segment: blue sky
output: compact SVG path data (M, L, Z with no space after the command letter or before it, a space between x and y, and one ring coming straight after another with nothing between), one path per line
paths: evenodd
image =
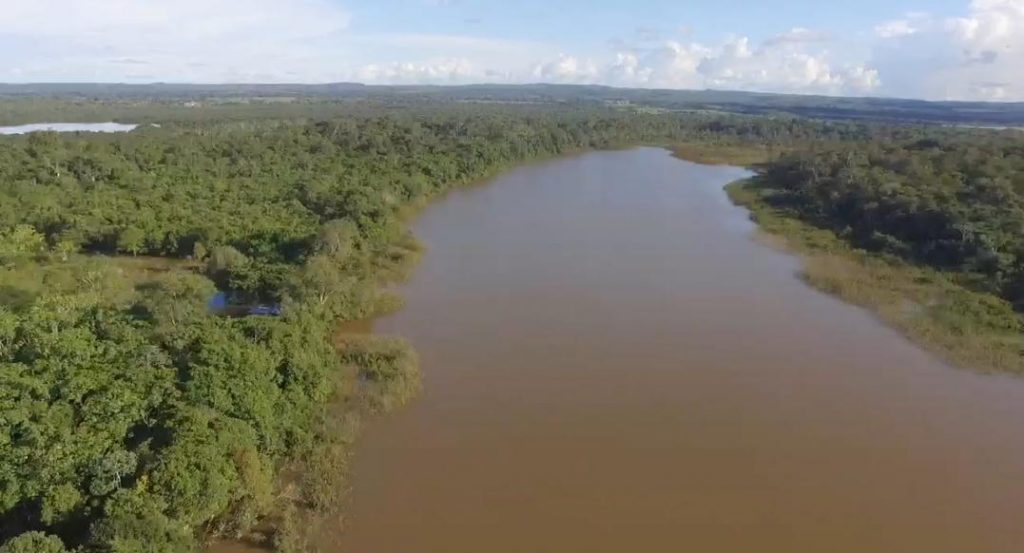
M519 0L141 0L0 0L0 81L239 82L309 82L356 81L381 84L503 82L599 83L617 86L732 89L803 93L897 96L936 99L1024 100L1024 0L859 0L850 2L718 0Z

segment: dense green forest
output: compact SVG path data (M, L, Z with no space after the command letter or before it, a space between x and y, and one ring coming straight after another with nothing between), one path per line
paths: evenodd
M804 257L803 277L811 285L868 309L904 334L956 365L970 369L1024 374L1024 134L1012 131L981 133L928 133L894 139L804 145L760 166L758 177L728 187L733 200L751 210L754 219L769 233L783 237L788 248Z
M1024 139L1009 133L993 134L986 138L927 138L891 143L868 142L802 150L766 165L760 183L778 193L773 196L775 203L791 208L803 218L831 229L856 247L881 252L956 274L964 283L1009 300L1017 309L1024 310Z
M189 110L151 104L139 108L162 125L122 134L34 134L0 138L0 536L2 553L73 550L124 553L193 551L210 535L236 536L272 527L280 550L295 550L295 509L334 509L344 456L360 417L402 404L418 387L415 356L401 340L338 334L338 322L365 318L396 306L382 284L399 276L418 249L403 221L407 211L453 187L470 183L516 163L582 150L648 143L762 148L768 153L795 152L766 167L764 174L804 216L831 226L858 244L965 273L975 284L1014 302L1022 299L1022 144L1017 136L975 131L691 113L655 113L626 109L424 103L412 106L327 102L292 104L275 112L269 104L227 104ZM268 302L282 306L280 317L223 317L207 307L217 289L236 303Z
M762 140L773 143L804 142L816 137L845 140L869 136L869 130L861 126L714 119L607 113L599 117L585 111L555 116L551 109L513 113L468 108L454 113L371 115L311 123L271 122L150 128L123 135L83 135L70 139L54 133L34 133L22 139L9 139L0 153L0 228L9 229L12 248L33 248L15 243L40 239L53 251L159 256L207 262L208 274L220 288L267 298L279 298L287 288L291 267L314 260L324 233L358 237L357 250L378 254L401 238L398 211L456 183L466 182L516 161L576 150L648 142Z

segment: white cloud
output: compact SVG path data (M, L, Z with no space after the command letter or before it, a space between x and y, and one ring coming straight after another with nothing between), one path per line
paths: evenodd
M364 63L346 73L345 80L355 80L371 84L460 84L486 82L507 83L527 80L534 70L538 60L550 57L550 50L544 45L532 42L456 35L406 34L354 35L346 40L347 47L357 51L374 52L387 60Z
M593 83L599 80L598 70L593 61L580 59L562 54L555 59L536 65L531 73L534 80L561 83Z
M355 78L364 82L381 83L547 82L608 84L618 86L672 88L708 88L837 94L870 94L879 87L879 73L863 65L836 66L825 48L832 39L826 33L797 27L754 46L747 37L732 37L715 45L659 39L646 32L633 47L623 41L612 42L616 50L609 56L583 56L567 53L551 53L543 44L465 37L445 37L433 35L377 36L379 42L415 49L420 55L411 62L401 61L370 64L356 71ZM456 50L467 54L454 59L442 55Z
M649 86L652 73L651 68L643 65L635 53L620 52L608 64L604 69L603 74L604 84L623 86Z
M850 93L866 95L876 92L879 88L881 84L880 75L877 69L871 68L864 65L853 65L842 70L841 77L845 84L846 90Z
M674 41L667 41L659 46L640 53L630 52L621 52L617 54L617 60L635 58L636 67L631 72L635 79L631 83L626 73L616 73L614 64L609 71L618 78L617 84L628 86L649 86L669 88L689 88L704 87L698 72L701 62L712 53L708 48L695 43L682 43Z
M914 32L878 33L884 39L876 46L873 65L878 66L886 94L934 99L969 100L1024 100L1024 0L972 0L964 17L941 18L918 14L906 26ZM899 30L895 25L885 30Z
M385 82L395 84L462 84L472 82L479 82L487 77L487 73L466 59L440 59L419 63L402 62L383 64L370 64L357 69L355 73L356 80L369 83Z
M538 65L532 75L537 78L559 82L594 82L624 86L667 88L706 88L760 90L764 91L863 94L870 93L880 85L877 72L862 65L839 67L830 62L827 52L814 49L810 46L828 39L825 35L804 29L795 30L755 46L745 37L731 37L719 45L711 46L693 42L685 43L670 40L653 47L639 48L616 52L614 57L602 63L564 55Z

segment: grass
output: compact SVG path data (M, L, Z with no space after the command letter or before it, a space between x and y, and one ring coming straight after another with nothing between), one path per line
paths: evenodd
M829 230L816 227L797 218L794 214L772 202L774 192L752 179L731 184L727 190L733 202L750 210L751 216L765 234L763 238L772 245L801 256L804 263L802 277L813 287L871 311L880 319L912 340L956 366L984 372L997 372L1024 375L1024 319L1005 301L995 296L970 290L957 284L952 275L890 257L854 249Z

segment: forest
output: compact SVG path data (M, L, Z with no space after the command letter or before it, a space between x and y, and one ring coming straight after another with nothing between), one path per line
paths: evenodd
M762 168L763 179L805 218L828 226L860 246L962 273L973 284L1021 306L1024 299L1024 138L986 131L698 113L649 113L621 109L429 103L407 107L333 104L304 106L322 117L272 117L270 107L241 105L203 109L122 135L41 133L0 138L0 539L0 552L195 552L209 537L263 534L282 551L302 550L293 532L300 512L335 508L345 457L361 418L399 406L415 393L419 382L414 352L401 340L338 333L338 322L368 318L398 305L384 284L400 277L419 249L404 222L409 211L452 188L477 181L516 163L578 151L644 144L765 148L773 159ZM221 316L207 306L218 289L237 305L265 302L280 306L281 316Z
M986 138L930 137L891 143L867 142L801 150L765 165L758 184L774 192L773 202L789 208L801 218L835 231L840 237L856 247L893 256L954 274L966 285L1003 298L1024 312L1024 140L1016 133L994 133Z
M734 202L747 208L761 229L803 260L800 274L805 282L825 292L862 307L918 344L952 365L975 371L1024 374L1024 151L1024 133L1009 130L996 132L948 133L931 132L882 140L803 144L759 165L756 177L727 187Z

